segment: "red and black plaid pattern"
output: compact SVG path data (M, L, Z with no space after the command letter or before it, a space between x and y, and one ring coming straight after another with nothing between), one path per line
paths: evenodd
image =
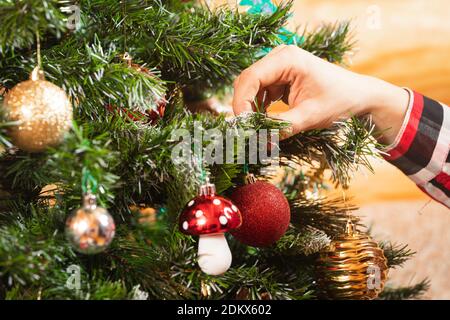
M410 103L404 123L395 143L386 150L385 160L386 159L397 167L416 183L419 187L433 198L450 208L450 156L449 152L450 146L450 108L447 106L424 96L416 92L410 91Z

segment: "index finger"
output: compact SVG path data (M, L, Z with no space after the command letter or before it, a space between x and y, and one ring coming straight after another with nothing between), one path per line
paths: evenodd
M277 54L273 54L265 57L258 61L248 68L244 70L236 80L234 86L234 93L232 105L234 113L237 115L243 112L253 112L252 103L259 92L266 87L275 84L286 84L289 82L285 78L285 72L286 62Z

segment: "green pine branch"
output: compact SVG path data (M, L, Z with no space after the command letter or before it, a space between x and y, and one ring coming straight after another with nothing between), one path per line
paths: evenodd
M365 118L361 119L354 117L350 121L340 122L328 129L320 130L314 130L301 133L283 141L280 144L282 155L292 158L290 159L299 164L317 161L332 170L334 182L346 187L351 179L351 173L357 171L360 164L373 172L369 157L378 156L378 150L380 146L373 137L375 128L370 118Z
M61 12L62 1L56 0L23 0L19 1L13 0L4 0L0 2L0 20L2 24L2 29L0 33L0 55L10 52L11 53L18 49L28 49L36 43L37 32L40 38L44 36L51 36L59 38L66 30L66 16Z
M388 261L388 267L393 268L402 267L404 263L414 256L415 252L408 248L408 246L389 242L390 241L383 241L379 243L380 247L384 250L384 254Z
M430 287L430 281L427 279L425 279L413 285L395 288L389 287L384 288L378 299L385 300L404 300L419 299L427 292Z
M280 254L287 255L303 255L307 256L318 252L328 247L331 241L330 237L322 231L312 227L307 226L297 230L293 228L289 228L285 235L275 244L275 248L274 250Z
M358 209L354 206L350 205L346 205L343 199L338 198L334 199L323 199L315 200L301 198L291 202L291 223L296 227L300 229L304 226L310 226L322 231L332 238L341 234L344 232L346 223L349 218L355 223L359 223L359 218L355 216L348 216L348 212Z
M310 33L304 32L304 37L305 41L300 45L303 49L312 53L315 55L334 63L343 63L345 55L353 49L355 43L352 38L350 22L348 21L341 22L332 24L323 24L322 26Z

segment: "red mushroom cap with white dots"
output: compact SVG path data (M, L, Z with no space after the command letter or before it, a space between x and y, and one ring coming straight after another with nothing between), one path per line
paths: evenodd
M228 199L213 194L199 195L187 203L179 218L179 227L181 232L191 235L196 235L220 233L224 233L237 228L242 224L242 218L239 209Z

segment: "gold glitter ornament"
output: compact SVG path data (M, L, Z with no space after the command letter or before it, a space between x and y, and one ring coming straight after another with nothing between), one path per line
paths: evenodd
M97 207L96 198L92 193L88 193L84 196L83 203L83 207L78 209L70 215L66 222L65 234L67 238L75 250L84 254L95 254L104 251L109 245L113 239L115 234L115 224L113 219L106 209L98 206Z
M140 215L138 215L138 219L139 223L149 226L152 226L156 224L157 220L157 210L154 208L144 205L146 204L134 205L134 204L129 206L129 208L132 212L136 212Z
M41 203L51 208L55 207L57 205L58 201L58 195L61 195L63 192L60 187L56 184L48 184L50 185L45 185L41 190L39 194L39 199Z
M43 72L37 66L33 71L29 80L21 82L14 87L5 95L3 103L3 108L7 121L16 122L16 125L11 126L9 130L9 134L14 144L21 149L30 152L39 152L45 150L47 147L59 144L62 140L65 133L71 128L72 114L72 106L65 92L59 87L45 80Z
M364 300L376 298L383 289L387 276L388 271L387 260L381 248L367 235L357 232L353 223L348 219L345 233L332 241L328 250L321 253L318 263L317 272L317 283L319 290L319 296L330 299L343 299Z

